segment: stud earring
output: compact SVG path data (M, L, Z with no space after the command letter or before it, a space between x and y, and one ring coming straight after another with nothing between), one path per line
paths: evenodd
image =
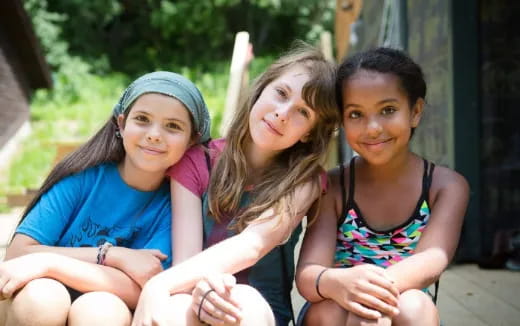
M116 129L115 134L116 138L121 139L122 137L122 136L119 129Z

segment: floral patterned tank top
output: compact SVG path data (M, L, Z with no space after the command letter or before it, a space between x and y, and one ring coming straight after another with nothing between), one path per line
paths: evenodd
M361 264L369 263L385 268L400 261L414 253L416 246L429 219L430 215L428 196L435 165L424 160L424 173L422 183L422 192L412 216L402 224L390 230L378 231L373 229L367 224L354 200L355 182L355 157L350 161L349 196L346 201L344 178L344 167L340 166L340 183L342 191L343 206L342 214L345 218L339 220L335 256L335 267L350 267Z

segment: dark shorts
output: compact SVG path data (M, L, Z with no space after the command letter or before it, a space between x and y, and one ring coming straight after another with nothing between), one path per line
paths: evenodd
M85 293L83 293L78 291L67 286L65 286L67 290L69 293L71 300L71 304L79 297Z
M277 312L273 312L274 314L275 319L276 323L276 326L287 326L291 320L286 317L276 313Z
M301 326L303 325L303 321L308 310L311 304L310 302L305 302L305 303L302 307L298 315L296 322L296 326Z

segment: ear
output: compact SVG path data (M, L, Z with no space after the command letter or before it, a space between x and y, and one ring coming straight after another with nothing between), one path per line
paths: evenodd
M306 134L300 139L300 142L305 143L309 141L310 137L310 132Z
M192 137L191 138L188 144L188 147L190 147L198 143L199 143L199 141L201 137L201 133L199 132L198 132Z
M125 116L123 114L119 114L117 117L117 124L119 129L122 130L124 129L125 120Z
M420 98L418 98L416 102L411 111L411 124L412 128L416 128L419 124L422 117L424 107L425 103L424 99Z

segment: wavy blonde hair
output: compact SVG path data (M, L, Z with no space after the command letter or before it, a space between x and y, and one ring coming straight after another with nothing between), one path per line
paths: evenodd
M312 180L315 189L321 189L320 173L322 170L321 165L325 158L330 140L339 120L339 114L335 94L335 65L327 61L319 50L302 42L297 42L291 50L269 66L267 70L256 79L238 109L230 126L226 139L226 145L211 174L208 191L209 201L209 212L219 222L229 214L236 215L232 228L241 231L249 224L254 221L268 208L274 208L273 214L287 213L291 216L302 213L291 203L297 186ZM251 138L249 130L249 116L252 108L266 86L296 66L304 67L310 77L302 89L302 98L317 114L316 124L311 131L307 143L299 142L277 155L268 168L260 172L259 180L251 194L251 200L247 208L240 210L240 203L248 178L248 165L245 154L246 145Z

